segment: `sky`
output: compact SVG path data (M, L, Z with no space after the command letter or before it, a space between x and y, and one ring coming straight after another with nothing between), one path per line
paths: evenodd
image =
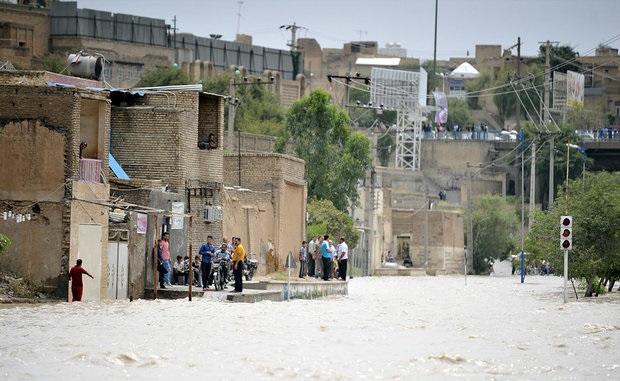
M563 278L551 276L527 276L521 285L518 276L510 276L510 264L502 270L496 261L496 276L356 277L348 282L348 295L309 300L294 299L289 302L232 303L221 301L228 292L213 291L191 300L125 300L100 302L52 303L0 309L0 372L4 380L206 380L463 380L467 381L576 380L620 380L620 359L619 292L583 299L583 289L576 301L569 281L568 303L563 303ZM93 280L85 277L85 288L92 287Z
M162 19L172 26L174 17L179 32L207 37L211 34L221 34L223 40L234 40L236 33L252 35L254 45L287 50L287 44L291 39L291 32L279 27L294 24L303 28L298 31L298 37L316 39L323 48L342 48L344 43L352 41L377 41L380 48L389 43L400 43L407 51L409 57L432 59L434 50L435 0L337 0L192 0L78 0L78 7ZM595 47L602 42L620 49L620 24L616 21L620 11L620 0L438 0L437 33L437 59L474 56L476 44L491 44L509 48L517 43L517 38L522 37L522 55L537 55L540 43L547 40L570 46L582 55L593 55Z

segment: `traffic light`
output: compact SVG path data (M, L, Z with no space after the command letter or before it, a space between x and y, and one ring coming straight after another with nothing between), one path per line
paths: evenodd
M572 216L561 216L560 221L560 248L564 250L572 249Z

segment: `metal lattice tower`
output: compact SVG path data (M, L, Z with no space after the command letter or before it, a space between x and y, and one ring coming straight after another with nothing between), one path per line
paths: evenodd
M370 98L373 105L397 111L396 140L396 167L405 169L420 170L420 146L422 134L422 108L426 106L427 73L421 68L419 73L406 71L376 68L372 68Z

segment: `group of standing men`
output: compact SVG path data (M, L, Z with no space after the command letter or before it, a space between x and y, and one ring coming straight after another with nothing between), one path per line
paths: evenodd
M224 236L222 245L216 250L213 241L213 237L209 235L206 242L201 246L199 251L200 261L200 267L196 264L193 271L196 276L197 284L202 286L204 291L208 291L212 281L211 276L211 268L214 261L227 260L232 256L233 273L235 282L234 292L242 292L243 288L242 279L244 266L243 261L245 257L245 251L242 245L240 237L233 237L231 244ZM158 252L158 259L159 263L158 267L160 288L166 288L166 286L171 286L169 278L170 266L169 233L165 232L162 236L162 240L159 241Z
M335 248L330 239L328 234L323 236L313 236L308 246L304 240L299 252L300 268L299 278L303 278L307 276L318 278L321 276L323 280L328 280L332 277L334 261L337 265L338 273L336 277L346 281L346 277L348 262L348 246L345 241L344 237L340 237L339 243Z
M213 237L209 235L207 238L207 242L202 245L199 251L201 258L201 267L200 269L202 281L203 291L208 291L211 281L211 268L214 260L220 260L225 259L232 251L232 256L233 274L235 283L234 292L243 292L243 271L244 267L245 251L241 243L241 237L232 237L232 243L228 243L228 240L224 236L222 246L216 252L213 242Z

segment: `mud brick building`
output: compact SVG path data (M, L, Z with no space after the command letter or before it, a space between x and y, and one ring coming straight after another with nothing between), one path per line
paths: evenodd
M173 223L174 218L168 215L158 219L156 231L159 238L164 231L170 232L171 256L196 254L201 244L205 242L209 234L219 241L222 237L222 198L223 150L222 146L224 98L218 95L189 91L173 92L161 89L140 93L121 92L112 94L111 141L111 153L131 180L116 181L111 193L115 197L121 197L126 201L156 209L171 211L176 207L181 209L176 211L193 217L190 229L188 217L181 217L182 224ZM146 242L146 277L148 286L152 279L152 251L155 241L149 237ZM208 140L212 133L218 143L216 149L200 149L198 143ZM153 232L154 216L149 216L149 232ZM190 244L193 249L190 254Z
M286 155L266 153L242 153L240 154L226 154L224 164L225 201L224 230L231 235L242 237L246 252L254 252L253 259L259 260L259 273L271 273L284 270L284 265L289 252L293 253L295 258L306 232L305 223L307 196L307 187L304 177L305 161ZM241 187L238 175L241 170Z
M73 87L51 86L47 83L57 81L58 76L41 72L0 72L0 147L0 164L0 230L13 241L7 253L0 257L0 270L12 272L44 286L46 290L65 297L68 292L67 273L78 257L83 259L85 267L95 276L95 280L86 279L84 299L99 300L105 293L105 278L100 275L106 266L108 208L95 202L108 200L108 185L102 181L101 169L108 166L108 157L110 105L107 94ZM97 86L93 81L83 81L83 86ZM87 147L80 148L81 142L89 141Z

